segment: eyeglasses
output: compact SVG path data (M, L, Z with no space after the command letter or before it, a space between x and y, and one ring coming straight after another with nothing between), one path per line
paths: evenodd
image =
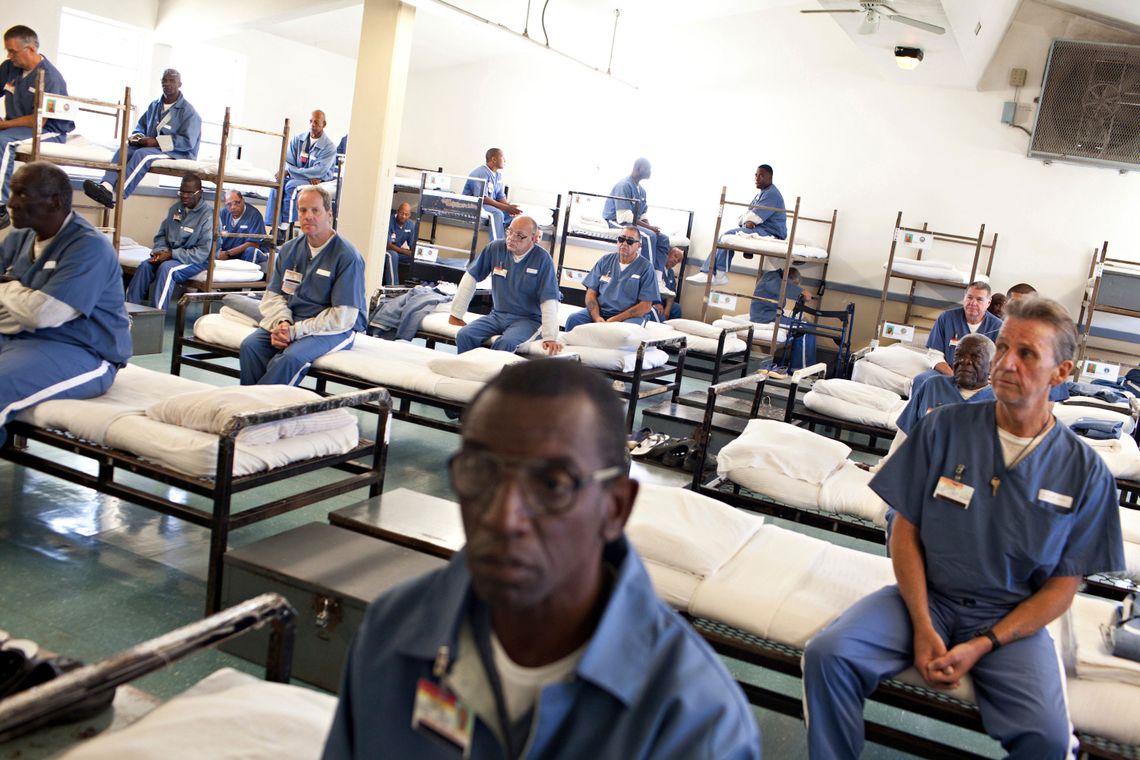
M619 244L633 245L640 242L640 238L621 237L617 237L616 240Z
M512 238L520 240L525 240L533 236L530 234L517 232L509 229L506 233L506 236Z
M196 195L201 194L202 190L183 190L179 189L178 194L181 196L192 196Z
M452 486L457 495L481 510L485 510L508 471L514 471L526 498L528 511L535 517L558 515L569 510L579 492L590 483L601 483L618 477L625 471L623 466L612 466L584 475L579 474L572 462L558 459L518 459L503 457L481 449L461 449L448 462Z

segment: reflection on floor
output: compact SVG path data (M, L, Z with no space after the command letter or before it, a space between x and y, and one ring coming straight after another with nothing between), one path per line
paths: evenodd
M30 638L49 648L90 662L199 618L204 600L208 535L206 530L60 480L0 461L0 626L15 636ZM453 434L395 422L384 490L402 487L450 499L444 464L459 441ZM207 652L173 665L136 683L141 688L167 699L225 664L254 674L260 671L245 661L217 652ZM231 533L231 546L242 545L307 522L325 521L328 512L366 498L363 491L323 502ZM767 758L801 757L807 755L802 721L757 709ZM979 736L885 709L874 712L876 718L974 751L995 754L996 746ZM634 464L635 478L685 486L689 477L680 471ZM795 684L782 676L761 673L747 665L727 663L735 673L797 694ZM173 319L169 319L164 354L136 358L133 362L150 369L169 372ZM220 386L234 382L218 375L187 368L185 376ZM865 757L891 758L905 755L869 745ZM701 389L706 383L687 379L685 390Z

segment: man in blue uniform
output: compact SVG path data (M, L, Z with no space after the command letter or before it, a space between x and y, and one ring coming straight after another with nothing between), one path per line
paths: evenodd
M928 337L926 347L941 352L943 359L935 365L934 370L943 375L951 375L955 349L960 341L965 335L973 333L984 335L992 340L996 339L1003 321L987 311L990 304L991 289L989 283L982 281L976 281L967 287L961 306L944 311L938 317Z
M766 163L757 167L755 174L755 186L759 191L753 199L748 210L739 218L737 227L721 233L725 235L740 233L753 233L782 240L787 239L787 218L783 196L773 183L773 168ZM727 275L732 263L733 251L717 247L715 256L711 256L701 265L700 274L690 276L689 281L703 284L713 263L713 284L727 284Z
M246 203L241 193L235 190L226 192L225 206L220 215L220 227L223 234L219 242L217 257L220 260L240 259L257 264L263 264L267 258L268 241L264 237L265 224L261 212L255 207ZM237 237L229 237L225 235L237 235Z
M213 231L213 217L211 208L202 201L202 182L197 176L185 176L181 182L178 201L171 206L164 221L154 238L151 256L147 261L140 263L128 286L126 293L127 302L144 305L153 286L154 290L152 302L155 308L165 309L172 296L176 285L193 277L206 268L212 245Z
M485 154L486 163L472 170L462 190L463 195L477 197L482 189L484 203L483 208L490 214L489 223L491 240L501 240L504 236L504 230L521 211L519 207L507 201L501 169L505 166L505 157L501 149L491 148Z
M336 146L325 132L326 122L324 111L316 110L311 113L309 131L303 134L295 135L290 141L287 152L285 169L286 175L282 195L278 198L276 187L270 190L266 213L271 224L286 225L296 220L297 198L300 190L334 178L336 171Z
M384 285L395 285L404 280L406 272L413 262L416 230L415 222L411 218L411 205L405 201L393 212L389 222L386 256L387 264L384 275Z
M654 318L660 321L681 318L682 314L680 303L676 300L677 292L677 268L684 260L684 251L678 247L672 247L669 251L664 270L660 271L659 290L663 300L653 306Z
M1048 390L1071 374L1077 338L1071 318L1059 303L1035 298L1011 303L998 339L992 374L996 402L947 405L922 417L905 443L871 480L870 487L896 511L890 544L897 584L866 596L807 644L803 660L809 751L813 758L856 758L863 747L863 701L881 681L913 665L930 687L950 687L970 673L984 726L1012 758L1069 757L1075 747L1065 701L1062 668L1045 625L1066 611L1085 574L1122 570L1124 561L1115 483L1102 459L1053 416Z
M131 357L132 349L117 257L107 238L71 210L72 191L69 179L61 169L45 162L35 162L21 168L12 178L10 208L15 228L0 245L0 427L20 411L48 399L89 398L106 393L120 367Z
M758 280L753 293L753 300L750 305L749 318L751 322L762 324L770 323L775 320L778 312L782 314L783 304L779 303L780 292L783 281L783 270L772 270L763 274ZM790 267L784 293L785 301L796 301L803 295L805 302L811 303L813 296L801 287L802 277L797 267ZM786 325L790 321L786 318L782 318Z
M379 598L369 607L345 665L337 711L324 752L325 760L372 757L435 759L456 758L688 758L742 760L761 757L760 736L742 693L707 644L656 595L640 559L623 532L639 486L630 477L620 403L603 376L579 364L545 359L508 366L478 394L464 415L461 446L449 462L452 486L459 500L467 544L445 569L425 575Z
M332 229L332 197L324 188L314 186L301 189L297 202L302 235L288 242L279 252L269 284L260 306L262 318L259 328L242 342L240 349L241 384L299 384L313 361L326 354L351 347L356 333L365 329L366 303L364 281L364 261L355 248Z
M638 255L641 245L641 240L637 227L629 225L618 235L618 252L602 255L583 281L587 289L585 298L586 308L572 314L566 321L565 331L569 332L579 325L594 322L628 322L640 325L644 323L654 304L660 301L656 273L647 259Z
M541 333L544 349L550 354L560 353L562 346L557 340L558 328L557 308L560 296L551 255L540 246L541 232L533 219L527 216L519 216L512 222L505 239L488 244L464 273L453 301L449 323L463 327L456 336L457 352L462 353L478 347L493 336L499 336L490 347L496 350L513 351L522 343ZM491 277L492 312L468 325L463 319L478 282Z
M641 255L649 259L656 271L664 269L670 247L670 241L668 235L650 223L646 215L648 211L647 196L641 181L651 178L651 165L647 158L637 158L630 175L617 182L613 187L603 206L603 217L611 227L620 228L630 224L636 225L643 240Z
M45 73L45 92L54 94L67 95L67 86L62 75L49 60L38 52L39 43L37 34L27 26L19 25L10 28L3 34L7 60L0 62L0 86L3 90L0 100L3 106L0 110L0 230L7 228L10 222L6 206L9 195L10 182L14 168L17 146L32 139L35 122L35 91L39 70ZM44 124L42 140L54 142L65 142L67 133L74 129L74 122L60 119L49 119Z
M185 159L196 159L201 141L201 117L181 93L181 74L173 69L165 69L161 79L162 97L152 102L140 118L128 140L123 199L129 197L141 182L153 161L164 158ZM114 206L114 188L121 179L116 171L107 171L100 182L84 180L84 194L110 209ZM118 163L119 155L117 151L113 160Z

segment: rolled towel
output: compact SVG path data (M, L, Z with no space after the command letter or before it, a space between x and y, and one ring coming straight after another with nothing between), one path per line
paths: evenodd
M1088 417L1083 417L1070 424L1070 428L1077 434L1090 439L1099 440L1120 439L1124 423L1117 421L1111 421Z

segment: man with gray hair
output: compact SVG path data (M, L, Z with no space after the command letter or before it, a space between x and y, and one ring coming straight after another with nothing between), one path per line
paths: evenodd
M152 161L165 158L197 159L201 137L201 117L181 93L182 80L178 70L170 68L164 71L161 80L162 96L151 103L139 119L128 140L123 195L124 200L133 193L147 172ZM100 182L85 179L83 187L86 195L107 208L114 207L114 190L118 182L123 181L116 171L107 171ZM119 154L117 150L113 162L119 162Z
M934 366L934 370L943 375L950 376L953 372L951 365L954 360L955 351L962 338L969 334L976 333L995 339L1002 325L1002 320L988 312L992 291L989 283L979 279L968 286L963 297L961 306L944 311L938 317L929 335L926 346L941 353L943 359Z
M996 402L948 405L930 412L915 425L909 438L872 478L869 486L895 511L889 551L897 582L863 598L807 644L803 658L805 715L810 758L858 758L864 742L863 702L881 682L912 666L931 688L953 688L968 674L971 678L983 725L1011 758L1071 757L1076 745L1065 699L1063 667L1045 626L1068 609L1085 575L1125 568L1115 481L1101 458L1053 415L1048 389L1064 382L1072 370L1077 334L1065 307L1049 299L1029 298L1011 303L997 339L991 379Z
M0 86L3 90L0 100L0 231L11 225L7 209L10 182L14 168L17 146L31 140L35 123L35 91L39 70L45 74L45 91L53 94L68 95L67 85L62 75L49 60L38 52L39 42L37 34L27 26L15 25L3 33L7 60L0 62ZM68 133L74 129L74 122L60 119L47 119L44 125L42 141L64 142Z

